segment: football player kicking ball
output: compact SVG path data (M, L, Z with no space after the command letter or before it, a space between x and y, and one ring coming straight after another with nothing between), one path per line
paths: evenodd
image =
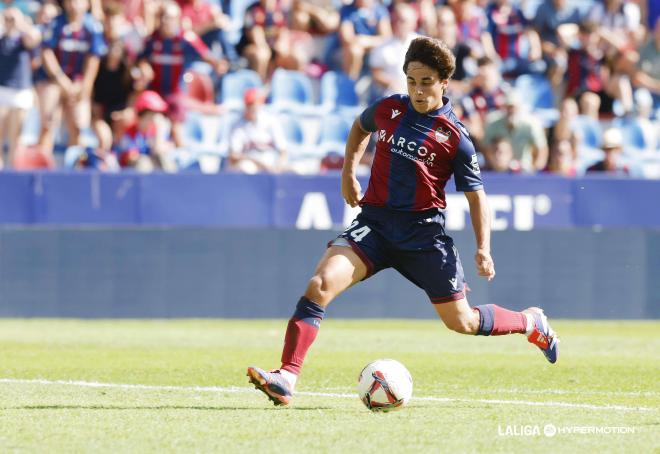
M558 340L541 309L532 307L518 313L492 304L470 307L466 299L463 269L453 241L444 231L445 186L453 172L457 190L464 192L468 202L477 244L476 263L479 275L491 280L496 274L490 252L490 214L474 147L467 132L453 112L449 100L443 96L455 68L455 58L446 45L435 39L420 37L411 42L406 54L403 69L407 77L408 95L394 95L380 100L365 110L354 122L347 141L342 178L342 194L349 206L361 206L361 212L346 231L330 243L287 326L280 369L268 372L256 367L249 367L247 373L250 381L277 405L285 405L289 403L306 354L316 337L327 306L335 297L354 284L386 268L392 267L426 292L440 317L448 328L462 334L492 336L519 333L541 349L549 362L556 362L558 355ZM362 197L355 171L372 133L377 135L376 153L366 194Z

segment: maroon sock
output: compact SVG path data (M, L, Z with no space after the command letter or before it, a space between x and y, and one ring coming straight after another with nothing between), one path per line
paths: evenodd
M527 319L525 313L513 311L491 304L487 305L477 306L475 308L480 314L480 326L477 335L493 336L500 335L505 335L515 333L526 333Z
M297 375L299 374L307 352L317 336L320 327L320 323L323 318L325 312L324 308L303 296L299 301L292 317L288 323L281 360L282 363L281 368Z

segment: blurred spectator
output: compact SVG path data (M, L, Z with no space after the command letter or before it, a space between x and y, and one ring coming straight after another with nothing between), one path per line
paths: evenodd
M3 166L5 141L8 141L8 166L12 165L19 143L22 129L28 110L32 108L34 102L31 60L30 52L40 44L41 38L40 32L31 22L30 18L23 15L19 9L10 7L2 12L2 21L0 29L0 170Z
M502 109L505 105L506 96L503 88L501 76L496 64L486 57L482 57L477 62L477 72L472 81L472 88L466 97L462 98L462 105L464 112L464 116L472 137L480 141L483 136L484 132L484 123L486 115L490 112Z
M619 163L619 157L623 149L623 137L621 131L616 128L608 128L603 135L603 145L604 159L587 168L587 172L604 172L628 175L629 171L627 167Z
M542 170L547 165L548 153L547 142L542 125L532 115L525 115L520 109L521 102L518 95L514 90L510 90L506 97L506 105L504 110L490 114L487 119L483 141L486 160L492 160L491 156L494 152L495 139L501 138L510 142L513 150L513 158L520 163L521 172L534 172Z
M598 94L601 99L600 113L604 118L611 117L614 113L614 101L618 99L621 103L625 114L632 109L632 91L629 79L622 74L619 65L622 55L618 53L608 61L605 60L604 55L599 45L600 37L597 24L591 23L584 23L579 26L579 47L569 50L566 77L566 96L577 97L586 90Z
M282 129L276 118L262 109L266 96L257 88L247 89L244 95L245 110L242 117L232 129L230 135L229 169L246 173L270 172L275 173L283 171L287 162L286 149L286 140Z
M91 120L91 100L94 82L99 69L100 59L107 51L101 25L89 12L89 0L64 0L64 14L57 17L46 31L44 36L43 63L49 77L40 93L42 97L40 107L46 112L39 143L45 152L52 152L53 137L59 125L55 123L55 116L51 115L61 104L68 133L69 145L80 145L80 135L82 129L89 127Z
M115 144L114 149L118 157L119 162L122 167L129 167L144 172L149 172L155 169L161 169L167 171L175 171L176 167L170 157L175 144L167 137L170 126L166 114L169 107L165 100L156 91L145 90L135 100L134 108L136 116L133 121L126 129L119 142Z
M415 32L417 17L415 10L409 5L404 2L395 6L392 15L392 22L394 34L390 39L372 50L369 56L369 64L371 69L373 81L374 98L391 95L397 93L407 93L407 85L406 76L403 72L403 65L406 52L411 41L418 36Z
M577 153L574 145L570 140L563 139L554 141L550 149L548 164L545 170L546 172L568 177L575 177L577 174L577 168L576 161Z
M437 21L437 17L435 9L435 4L434 0L392 0L389 9L392 13L398 4L405 4L411 6L415 11L417 19L415 30L421 34L429 36L434 36L438 34Z
M142 77L140 71L132 70L133 66L124 44L122 32L125 28L125 19L120 6L112 4L104 10L104 34L108 47L108 53L102 58L94 87L92 111L92 127L99 141L99 148L102 153L109 153L113 144L122 133L124 112L135 89L142 90L146 88L147 81Z
M494 61L499 61L499 57L496 51L490 34L488 31L488 19L482 7L476 4L474 0L447 0L447 4L453 9L458 26L458 41L463 42L470 46L473 55L477 58L484 56L488 57Z
M491 151L486 158L486 164L483 170L501 173L516 173L520 171L520 164L517 160L513 159L513 149L511 143L506 138L500 137L496 137L493 141Z
M306 69L309 75L317 76L327 68L332 46L336 42L336 33L339 27L340 21L339 8L341 4L339 0L294 0L290 16L291 22L291 28L293 32L303 32L309 34L310 38L309 51L313 66ZM311 69L316 69L316 74L312 73Z
M437 9L437 32L436 36L446 44L452 51L456 59L456 69L449 85L449 90L454 97L461 96L469 90L469 78L473 76L476 70L474 60L471 56L472 52L471 48L465 43L458 39L458 29L455 16L453 10L447 6L442 6Z
M569 141L573 146L577 146L577 139L574 130L574 123L579 113L578 104L573 98L565 98L560 105L560 113L558 121L555 123L550 132L550 142Z
M536 12L533 24L540 38L543 57L547 65L548 78L555 88L559 85L567 63L567 48L577 33L580 17L579 10L567 0L544 0Z
M237 46L237 51L248 60L249 66L259 74L264 82L268 80L274 69L279 67L291 70L303 70L311 59L312 50L311 37L305 33L292 34L288 27L286 12L281 2L277 0L260 0L247 9L244 21L244 25L241 39Z
M224 14L217 4L213 3L208 0L178 0L181 6L182 12L182 22L185 29L191 30L199 36L205 44L209 47L216 58L221 58L234 63L238 57L234 47L228 40L224 31L230 26L230 18Z
M339 34L342 50L342 64L344 72L353 79L358 79L361 73L363 62L370 50L381 44L392 35L391 26L387 9L375 0L354 0L351 4L343 6L340 13L341 19Z
M654 107L653 98L650 92L644 88L640 88L635 93L635 116L630 119L638 124L642 132L646 146L650 150L656 150L660 145L660 118L652 119L654 112Z
M637 67L633 75L633 79L635 86L648 89L653 95L655 105L660 105L660 16L656 21L653 33L650 33L646 42L641 46L637 55L638 59Z
M539 73L545 71L545 64L541 59L542 55L540 39L536 31L528 27L528 22L520 9L511 3L511 0L496 0L486 11L489 23L488 29L492 37L495 49L501 60L501 71L505 77L515 77L521 74L532 73Z
M587 91L579 95L579 110L580 114L593 120L598 121L601 101L599 96L595 93Z
M194 32L183 30L181 23L181 9L175 2L167 2L163 7L160 14L160 24L156 32L148 38L143 52L139 58L139 79L143 77L150 81L149 88L164 98L168 105L168 116L172 124L172 137L177 147L183 147L184 143L182 130L185 119L185 94L182 90L182 78L185 68L194 61L199 60L207 62L219 73L224 73L228 68L226 61L219 61L213 58L208 48Z
M597 24L599 27L598 31L602 38L604 40L614 48L621 50L628 46L635 47L643 37L644 29L640 26L641 14L639 7L635 2L622 0L603 0L595 2L587 15L585 21Z

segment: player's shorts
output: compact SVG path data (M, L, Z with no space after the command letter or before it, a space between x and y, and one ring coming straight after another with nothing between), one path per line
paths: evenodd
M420 212L401 212L383 208L364 205L361 212L347 229L327 246L350 246L367 266L367 278L384 269L392 267L410 281L425 291L433 304L437 304L454 301L465 298L465 287L463 270L458 253L451 238L444 231L444 214L437 209Z

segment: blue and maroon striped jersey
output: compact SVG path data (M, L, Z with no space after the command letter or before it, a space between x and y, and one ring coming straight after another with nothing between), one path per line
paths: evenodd
M165 38L157 31L149 38L139 59L146 59L151 65L154 72L154 78L149 87L164 97L178 93L181 88L181 79L186 68L193 61L209 58L211 52L198 35L191 31L185 31L181 30L179 34L171 38Z
M521 10L511 4L509 14L503 14L499 5L492 5L487 12L489 23L488 29L492 36L493 43L498 54L502 59L513 58L520 58L524 57L524 52L522 44L523 38L528 22Z
M81 28L73 31L65 13L56 18L45 32L43 46L53 50L64 73L72 80L80 79L83 75L84 65L88 55L101 57L107 53L107 47L103 33L102 25L90 14L85 14Z
M479 190L483 187L476 152L468 133L452 111L452 107L447 98L443 98L444 106L425 115L415 111L407 95L394 95L378 101L366 109L360 116L360 123L363 129L377 134L376 150L368 188L360 203L403 211L420 211L435 208L445 209L445 186L453 173L457 190L466 192Z

